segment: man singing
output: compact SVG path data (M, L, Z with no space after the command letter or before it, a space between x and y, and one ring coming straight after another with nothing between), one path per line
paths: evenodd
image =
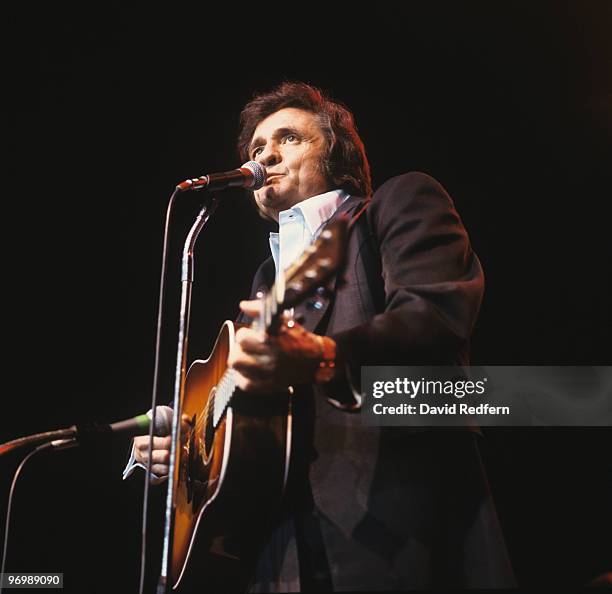
M272 284L276 275L294 262L329 220L344 214L352 221L342 278L332 295L320 296L313 307L296 307L296 323L283 329L285 340L264 336L247 326L236 333L236 350L230 359L239 389L256 399L259 393L280 392L293 385L295 435L288 499L248 569L249 591L258 592L428 589L435 588L513 587L515 583L478 452L478 431L364 426L360 418L360 367L366 365L468 365L469 340L483 296L483 272L454 205L444 188L427 174L412 172L390 179L372 195L368 161L350 111L305 83L284 83L269 92L255 96L242 111L238 147L242 161L255 160L266 167L267 184L252 194L261 215L278 222L278 232L270 234L271 257L261 265L255 276L251 300L241 302L242 322L257 315L256 291ZM155 438L151 471L160 477L168 474L170 438ZM148 436L135 438L135 462L146 464Z

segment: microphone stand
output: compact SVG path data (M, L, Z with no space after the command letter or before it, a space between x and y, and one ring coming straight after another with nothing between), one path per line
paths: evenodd
M209 203L204 205L199 213L186 238L183 250L181 282L181 301L179 317L179 326L173 408L172 436L166 504L161 571L156 594L167 594L169 556L171 551L171 531L173 523L174 496L177 488L179 475L176 467L180 426L180 420L185 382L189 322L194 271L193 256L194 246L200 232L218 206L218 199L213 196Z

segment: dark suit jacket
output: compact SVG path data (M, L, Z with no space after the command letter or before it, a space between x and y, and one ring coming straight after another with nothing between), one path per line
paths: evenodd
M294 398L294 455L291 473L291 501L260 558L252 591L319 590L389 590L437 587L507 587L515 584L477 449L478 436L472 432L363 426L358 412L349 412L331 404L329 398L348 406L355 401L348 382L344 379L322 386L301 388ZM336 211L356 218L349 236L344 282L330 297L297 308L308 330L335 338L339 359L346 362L354 384L358 384L360 365L467 364L470 337L483 295L483 272L450 197L437 181L422 173L410 173L388 180L369 201L352 196ZM253 293L275 280L272 258L261 265L253 281Z

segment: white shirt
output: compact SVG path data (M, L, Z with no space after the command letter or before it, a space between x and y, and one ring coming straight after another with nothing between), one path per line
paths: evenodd
M296 260L318 235L325 224L333 215L337 209L349 196L344 190L333 190L322 194L315 196L296 204L292 208L279 213L279 233L271 232L269 239L270 247L275 264L276 273L287 268Z
M307 199L293 206L292 208L279 213L279 231L270 233L269 240L272 256L275 264L276 274L290 266L316 238L327 221L331 218L338 208L350 196L340 188ZM145 468L141 463L135 461L134 446L132 446L130 458L123 472L123 480L131 475L136 467ZM167 477L161 478L151 473L151 484L157 484L163 482Z

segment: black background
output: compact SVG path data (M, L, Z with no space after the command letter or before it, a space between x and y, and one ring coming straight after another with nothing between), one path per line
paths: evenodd
M472 343L475 364L610 364L610 159L612 152L612 12L609 2L506 4L408 4L385 15L366 11L332 16L321 8L256 6L223 16L165 13L130 15L118 8L25 15L15 23L4 86L12 187L4 186L4 254L5 386L0 441L85 421L115 421L145 411L150 401L162 233L167 200L174 185L184 178L239 166L235 149L239 110L252 94L291 78L322 86L352 110L369 155L375 188L393 175L417 169L436 177L452 195L486 271L486 296ZM583 584L612 566L610 544L612 485L609 431L604 429L488 430L485 457L519 584ZM43 454L28 463L16 488L7 571L63 571L67 590L80 592L137 591L141 480L120 481L127 443L117 443L104 450ZM252 273L268 252L267 226L240 191L229 191L197 246L190 357L207 355L222 320L236 317L238 299L247 295ZM196 194L182 200L173 226L169 294L162 358L162 390L170 400L175 351L179 244L198 205ZM1 461L0 498L4 512L11 476L21 457L12 454ZM153 494L153 533L160 530L162 489Z

